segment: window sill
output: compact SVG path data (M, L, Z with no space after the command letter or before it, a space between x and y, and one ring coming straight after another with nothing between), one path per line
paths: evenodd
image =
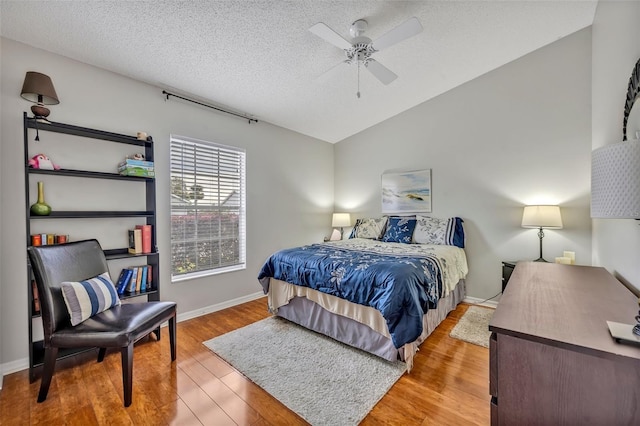
M218 275L230 272L238 271L246 269L246 263L241 265L236 265L222 268L218 268L214 270L210 270L193 273L177 276L171 276L171 283L178 283L211 276Z

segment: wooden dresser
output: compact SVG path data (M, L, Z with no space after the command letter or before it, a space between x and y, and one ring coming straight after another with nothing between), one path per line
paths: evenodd
M491 424L497 425L640 425L640 346L615 343L610 334L606 321L632 324L638 312L638 300L630 291L603 268L519 261L489 325L491 333L490 352Z

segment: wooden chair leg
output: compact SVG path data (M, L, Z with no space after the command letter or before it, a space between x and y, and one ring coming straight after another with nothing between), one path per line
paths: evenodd
M121 355L122 371L124 394L124 406L127 407L131 405L132 399L132 380L133 358L133 343L130 343L128 346L121 348Z
M176 343L177 345L176 336L176 316L174 315L173 317L169 319L169 325L168 323L171 352L171 357L172 361L175 361L176 357Z
M103 361L106 353L106 348L99 348L98 358L97 362L99 363Z
M159 341L161 337L160 331L161 327L159 325L157 328L153 330L153 332L155 335L157 341Z
M38 397L37 402L40 403L46 400L49 388L51 383L52 377L54 373L56 360L58 352L58 347L50 347L45 349L43 372L40 389Z

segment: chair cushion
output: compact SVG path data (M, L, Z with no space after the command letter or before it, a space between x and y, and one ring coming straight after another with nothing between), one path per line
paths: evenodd
M51 345L58 347L123 347L140 339L158 327L163 322L174 316L176 312L176 302L163 302L127 303L119 305L93 316L75 327L67 327L55 331L51 337Z
M78 282L74 282L66 281L61 283L60 287L70 316L71 324L75 326L79 324L92 316L118 305L121 303L117 293L116 289L107 272L105 272L96 277Z

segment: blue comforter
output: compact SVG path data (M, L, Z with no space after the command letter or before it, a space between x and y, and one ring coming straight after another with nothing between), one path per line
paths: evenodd
M356 250L348 247L325 244L315 244L307 246L282 250L272 255L263 266L258 276L266 295L270 277L293 284L309 287L315 290L342 298L354 303L372 307L380 311L386 321L394 346L398 348L417 339L422 332L422 318L428 309L435 308L442 293L442 274L435 256L423 255L384 254L371 251Z

